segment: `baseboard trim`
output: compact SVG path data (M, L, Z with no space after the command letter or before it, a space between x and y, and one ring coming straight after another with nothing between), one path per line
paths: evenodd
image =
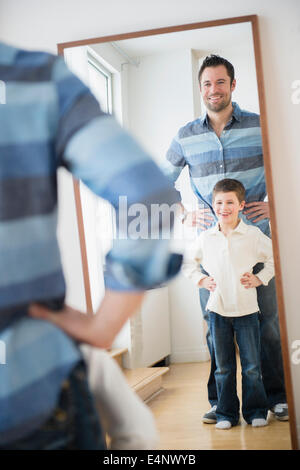
M205 362L209 360L210 358L208 350L205 346L203 348L195 350L196 349L190 350L184 350L172 351L171 355L170 356L170 362L173 363L197 362Z

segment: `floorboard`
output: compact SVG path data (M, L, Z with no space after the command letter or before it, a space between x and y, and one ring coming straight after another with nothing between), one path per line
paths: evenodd
M202 416L210 407L207 400L207 392L206 385L209 368L209 362L202 363L170 364L170 370L163 376L163 385L164 391L148 403L155 417L160 436L160 444L159 449L170 450L203 450L216 450L220 449L231 450L284 450L291 449L289 426L288 422L279 422L269 413L268 426L261 428L253 428L245 423L242 417L239 425L228 430L217 430L213 424L202 424ZM238 391L239 397L241 388L240 379L240 369L238 368Z

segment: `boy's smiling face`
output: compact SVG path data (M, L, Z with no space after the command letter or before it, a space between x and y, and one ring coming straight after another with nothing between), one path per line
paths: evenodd
M220 224L228 226L233 228L237 225L238 221L239 211L243 210L245 203L245 201L240 202L236 194L233 190L232 192L220 192L216 193L214 200L213 205L214 210Z

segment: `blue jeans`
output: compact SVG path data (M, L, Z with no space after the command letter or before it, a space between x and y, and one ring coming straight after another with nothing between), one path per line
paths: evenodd
M217 421L228 420L232 425L236 425L239 420L239 401L236 388L236 358L234 338L235 334L239 350L242 369L242 414L247 423L251 424L252 420L256 418L266 418L268 410L267 407L267 399L261 376L260 357L260 338L258 313L248 315L240 317L225 317L213 312L209 312L210 331L215 354L216 364L215 379L216 383L218 400L216 412Z
M63 384L57 406L52 415L44 424L43 426L27 437L0 448L7 450L106 450L97 413L91 393L88 386L85 363L82 361L74 368L69 377Z
M273 278L267 286L259 286L257 289L257 295L260 312L259 318L261 346L261 365L263 381L268 401L268 405L269 409L278 403L286 403L286 398L283 365L281 348L280 335L278 320L276 295L275 278ZM209 296L209 291L205 289L200 289L200 303L204 318L208 325L208 329L206 337L207 343L211 358L211 369L208 384L208 398L211 406L217 405L217 392L214 375L216 367L214 350L209 329L209 315L206 310L206 306ZM262 269L263 265L259 262L253 269L254 274L258 272Z

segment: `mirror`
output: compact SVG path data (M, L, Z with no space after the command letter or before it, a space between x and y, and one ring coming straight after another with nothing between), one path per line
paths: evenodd
M264 430L264 444L252 442L246 423L234 428L236 448L269 448L268 440L275 426L280 428L278 448L297 448L296 430L285 319L272 181L261 60L259 44L258 19L255 15L214 21L77 41L58 45L59 54L64 54L67 63L93 90L105 111L114 113L121 125L128 129L161 166L164 162L172 140L181 127L205 114L206 110L199 88L197 75L203 59L210 54L217 54L225 58L234 65L237 84L231 99L243 109L260 115L263 155L275 265L275 276L285 381L290 421L285 423L273 420ZM144 311L130 326L139 338L134 348L138 356L142 351L148 366L169 355L172 364L199 363L209 360L205 339L205 323L199 314L200 310L198 289L180 275L168 288L163 287L161 292L151 293ZM103 201L99 202L76 180L74 184L88 311L92 312L100 300L104 287L99 280L99 261L109 249L114 229L113 212L110 206ZM184 167L176 183L185 207L190 210L199 203L191 184L188 166ZM212 428L201 425L201 430L193 423L189 423L200 436L198 444L187 444L186 449L200 448L201 443L209 448L217 448ZM166 435L164 448L175 449L174 445ZM145 328L155 337L155 348L145 333ZM178 223L177 228L180 232L178 238L182 238L182 223ZM190 232L185 227L183 237L187 240ZM205 376L200 386L206 390ZM184 449L183 443L179 441L178 448ZM141 366L133 361L131 367ZM195 409L199 405L195 402L191 406ZM171 330L166 332L171 319Z

